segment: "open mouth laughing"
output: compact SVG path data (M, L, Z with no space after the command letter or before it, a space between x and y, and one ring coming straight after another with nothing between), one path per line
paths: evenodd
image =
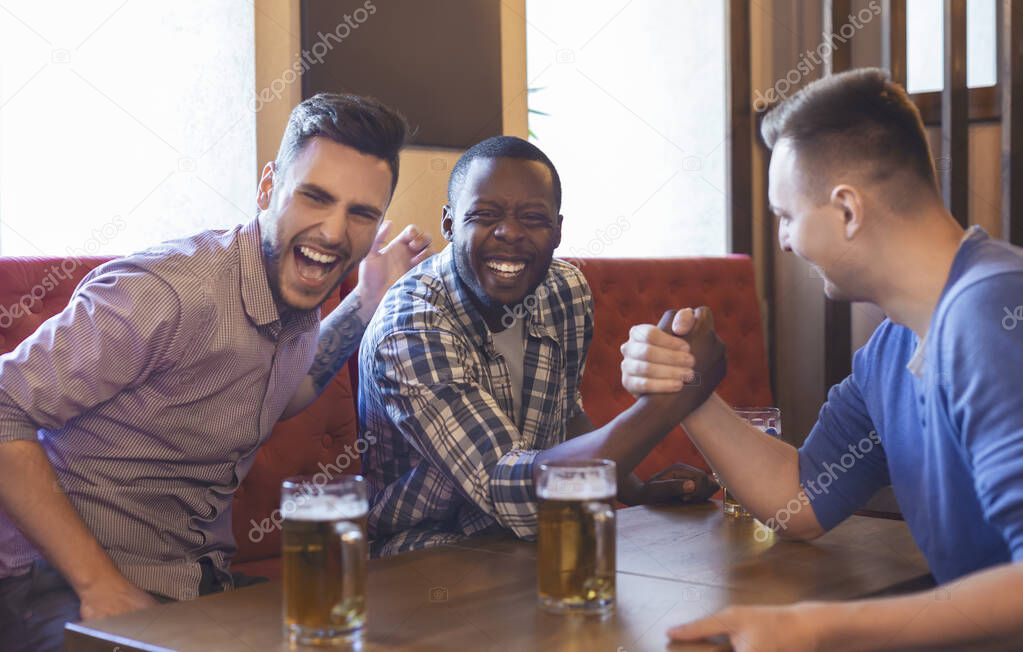
M296 245L293 249L297 272L300 279L309 285L314 286L321 284L345 259L345 257L304 244Z
M488 270L500 279L511 280L517 279L526 270L526 262L521 260L510 260L492 258L484 260L484 263Z

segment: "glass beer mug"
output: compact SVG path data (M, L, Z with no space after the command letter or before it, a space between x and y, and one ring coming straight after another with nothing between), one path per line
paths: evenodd
M775 407L738 407L733 409L736 415L751 425L759 429L769 436L781 439L781 423L780 410ZM751 514L738 502L721 481L715 472L714 477L723 490L723 511L727 515L739 518L750 518Z
M281 496L283 576L283 614L285 634L293 645L327 645L354 639L360 631L366 620L365 596L367 552L366 520L368 504L364 479L360 476L348 476L320 484L307 477L289 478L282 483Z
M616 472L614 462L607 460L585 460L573 462L541 464L537 483L538 509L538 602L543 609L557 613L607 614L615 607L615 515L612 502L616 494Z

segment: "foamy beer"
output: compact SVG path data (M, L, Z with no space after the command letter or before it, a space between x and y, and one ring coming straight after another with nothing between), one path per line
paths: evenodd
M613 610L615 598L615 516L612 504L616 491L616 472L614 462L607 460L585 460L576 462L541 464L537 482L537 495L539 500L538 533L538 599L541 607L552 612L602 614Z
M367 552L366 521L368 506L364 479L360 476L342 478L326 483L314 483L311 478L291 478L283 482L281 499L283 576L283 614L285 634L294 645L327 645L349 640L359 632L366 619L365 597Z

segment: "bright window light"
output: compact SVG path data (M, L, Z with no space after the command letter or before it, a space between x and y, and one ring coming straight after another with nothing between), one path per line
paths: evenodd
M142 1L14 0L0 5L0 254L8 256L47 256L124 254L204 229L227 227L250 219L254 214L256 156L254 98L254 12L252 3L185 0L158 3Z
M557 254L564 257L607 256L680 256L726 254L725 183L725 39L723 0L558 0L527 0L527 65L531 138L556 164L563 182L563 240Z

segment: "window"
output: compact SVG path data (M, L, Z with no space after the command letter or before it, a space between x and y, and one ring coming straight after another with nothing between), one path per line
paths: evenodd
M153 3L148 2L53 0L44 3L22 0L0 5L0 255L89 255L124 254L207 228L226 227L249 219L254 215L255 169L254 32L252 3L193 0Z
M726 253L725 30L723 0L558 0L527 0L527 61L531 138L556 164L563 182L563 240L557 254L564 257L721 255Z
M943 46L943 0L909 0L906 4L906 36L907 92L914 93L940 91L943 87L943 66L945 60ZM997 69L996 0L970 0L967 4L967 83L970 88L992 86L997 83Z

